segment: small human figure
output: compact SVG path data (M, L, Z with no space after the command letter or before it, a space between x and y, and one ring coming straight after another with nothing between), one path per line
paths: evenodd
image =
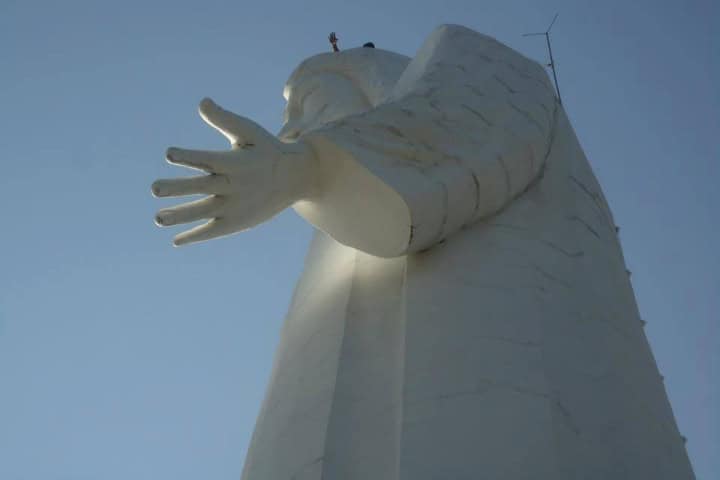
M331 32L329 35L328 39L332 46L333 51L335 52L339 52L339 49L337 45L338 39L335 32Z

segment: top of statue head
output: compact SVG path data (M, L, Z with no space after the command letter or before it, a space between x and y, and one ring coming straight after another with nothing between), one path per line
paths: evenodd
M304 60L292 73L285 86L284 95L287 101L284 117L284 125L278 136L285 140L294 140L304 134L345 117L367 111L385 102L402 96L418 87L418 80L430 70L445 69L443 80L447 86L455 81L462 83L467 82L465 73L469 68L476 83L482 83L484 78L495 88L500 88L495 78L500 70L507 70L502 75L518 75L517 71L544 84L548 77L540 65L492 38L457 25L441 25L429 36L411 64L411 59L403 55L381 49L362 47L316 55ZM456 64L463 68L450 68Z
M292 90L310 78L325 74L335 74L346 78L367 97L368 102L373 106L377 105L382 102L410 62L410 58L403 55L377 48L359 47L338 52L332 52L319 54L306 59L293 71L285 85L284 94L286 101L290 97Z

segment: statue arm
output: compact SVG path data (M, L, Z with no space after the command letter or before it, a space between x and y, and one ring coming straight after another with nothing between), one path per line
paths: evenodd
M430 36L401 77L388 100L369 112L345 118L300 138L314 150L321 174L317 194L294 204L299 214L340 242L379 256L390 257L426 249L464 226L496 213L524 191L541 172L550 146L557 104L550 81L541 66L486 36L460 26L441 26Z

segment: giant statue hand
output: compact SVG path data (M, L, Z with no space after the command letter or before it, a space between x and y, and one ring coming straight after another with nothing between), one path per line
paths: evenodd
M284 143L250 120L226 112L207 99L200 104L201 117L228 137L234 147L225 153L170 149L167 155L169 162L207 171L208 176L157 181L152 188L157 196L208 194L207 198L160 211L157 216L158 225L172 225L206 219L210 221L175 238L176 245L205 240L253 227L292 205L303 218L338 242L376 256L393 257L426 250L470 224L491 217L515 200L541 175L552 141L558 108L553 88L543 67L489 38L461 26L441 26L430 36L413 60L380 50L362 48L318 55L302 62L285 85L286 122L281 135L284 140L297 139L297 143Z
M170 163L204 171L207 175L184 178L156 180L152 186L152 193L158 197L170 197L203 194L208 197L158 211L155 222L162 227L209 219L208 222L177 235L173 241L176 246L210 239L248 229L271 218L298 200L308 197L312 191L314 183L314 153L304 142L283 143L272 134L251 120L234 114L221 108L208 98L200 102L199 113L206 122L226 136L233 147L226 151L206 151L169 148L165 158Z

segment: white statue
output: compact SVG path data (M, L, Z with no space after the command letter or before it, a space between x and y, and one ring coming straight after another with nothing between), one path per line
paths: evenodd
M286 83L286 123L277 138L250 120L225 111L207 99L200 104L201 117L231 140L232 149L220 152L168 149L168 162L205 171L210 175L154 182L156 196L209 195L204 199L159 211L156 222L166 226L209 218L207 223L175 237L176 245L209 239L251 228L290 206L318 229L282 332L269 387L242 472L244 480L519 479L693 479L689 461L642 327L609 208L543 67L492 39L460 26L442 26L433 32L413 59L379 49L361 48L318 55L303 62Z

